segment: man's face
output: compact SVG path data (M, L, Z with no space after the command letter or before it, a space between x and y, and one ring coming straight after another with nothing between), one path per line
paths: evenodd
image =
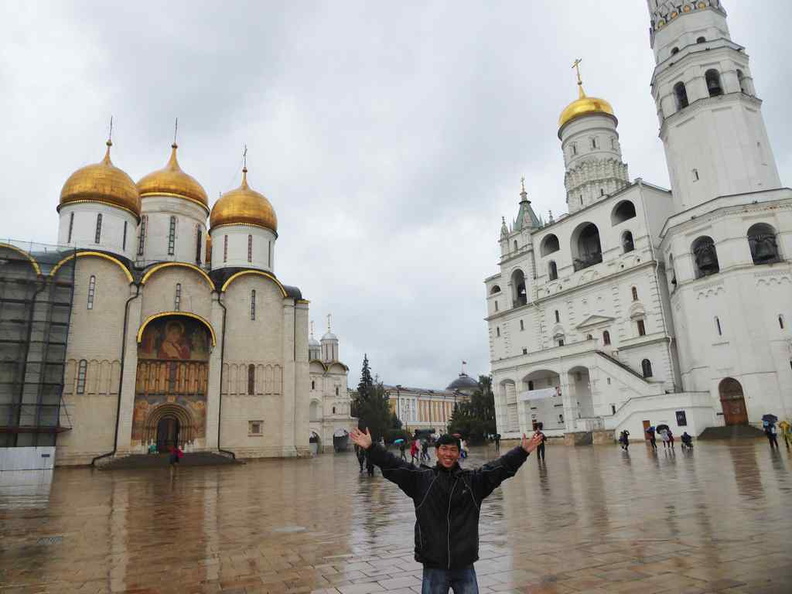
M444 467L449 469L455 465L460 455L459 448L455 445L443 444L437 447L437 457L440 464Z

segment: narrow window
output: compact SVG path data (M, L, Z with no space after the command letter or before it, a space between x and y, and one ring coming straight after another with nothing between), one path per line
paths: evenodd
M741 93L748 94L748 92L744 73L743 71L738 69L737 72L738 79L741 92Z
M253 239L252 235L248 235L247 242L247 260L249 263L252 262L253 248Z
M247 386L248 395L254 395L255 391L255 365L251 364L248 367L248 388Z
M314 390L315 390L315 380L312 380L311 385L311 389Z
M500 331L499 327L496 327L496 336L499 337L500 337Z
M715 319L716 329L719 336L722 336L722 330L720 321L718 317L715 317Z
M71 212L70 215L68 231L67 243L71 243L73 231L74 220L74 216L75 216L74 212Z
M607 330L603 332L603 344L605 345L609 345L611 344L611 340L609 332Z
M250 311L250 319L255 321L256 317L256 292L255 290L251 290Z
M644 336L646 335L645 324L644 320L637 320L637 324L638 334L640 336Z
M228 236L224 235L223 256L223 263L227 262L228 252Z
M560 323L560 315L558 310L555 310L554 314L556 323Z
M611 140L611 148L614 150L618 149L617 148L617 139L614 137L612 137Z
M636 287L632 287L631 290L632 295L632 299L633 301L637 301L638 299L638 294L637 289Z
M87 307L88 310L92 310L94 306L95 295L96 285L96 276L92 275L89 280Z
M520 320L520 330L523 331L524 331L524 321L522 320Z
M101 240L102 222L102 213L97 214L96 222L95 235L95 244L99 244Z
M576 143L572 143L571 146L572 151L572 155L575 156L577 155L577 148Z
M268 241L268 267L272 268L272 243L271 241L272 240Z
M523 348L522 350L522 354L527 356L528 352L527 348Z
M339 394L339 388L337 385L335 388L335 395L338 396Z
M518 243L515 239L514 244L514 250L515 252L518 251L519 247L518 248Z
M139 241L138 252L138 256L141 257L144 255L144 251L146 236L147 219L147 215L144 215L141 219Z
M86 379L87 369L87 360L80 360L78 365L77 384L76 390L77 394L84 394L85 390Z
M616 414L616 406L612 404L611 405L612 416Z
M332 414L336 415L336 408L334 405L332 408Z
M692 169L691 173L693 182L696 182L700 180L700 178L699 173L697 169Z
M182 286L178 282L176 285L174 301L174 311L180 311Z
M630 231L626 231L622 237L622 245L624 253L628 253L634 251L634 242L632 233Z
M559 339L558 342L558 346L561 347L565 345L564 339Z
M202 239L202 231L200 225L196 225L196 250L195 261L196 265L201 266Z
M784 319L783 315L778 315L778 321L780 329L784 329L785 327L784 323Z
M176 216L170 216L169 226L168 249L168 255L174 255L175 251L176 220L177 222Z
M598 147L597 139L596 137L592 137L591 140L591 148L593 149L597 149Z
M498 312L499 310L499 306L497 300L495 300L494 303L494 308L495 312Z
M601 197L605 196L604 188L603 190L601 187L600 191L600 195Z
M721 83L720 75L718 71L714 69L710 69L705 74L705 78L708 92L710 97L720 96L724 94Z
M680 81L674 87L674 94L675 94L677 110L685 109L689 104L688 95L687 97L686 87L684 83Z
M652 368L651 363L648 359L644 359L642 362L642 369L643 377L646 378L652 377L653 373L652 372Z
M558 276L557 267L557 265L555 261L550 261L548 265L549 273L549 279L552 280L557 280Z
M534 390L534 382L533 380L529 380L528 383L528 389L530 390Z

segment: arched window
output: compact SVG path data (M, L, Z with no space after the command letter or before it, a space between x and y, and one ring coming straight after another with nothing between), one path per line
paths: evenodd
M632 299L634 301L638 301L638 292L636 287L634 285L631 289Z
M248 235L247 242L247 260L249 263L252 262L253 250L253 239L252 235Z
M95 243L98 244L101 242L102 222L103 215L101 213L97 215L96 219L95 234Z
M688 96L687 95L685 83L681 82L676 83L674 87L674 93L676 100L677 111L686 108L689 104Z
M67 239L67 243L71 243L73 232L74 220L75 214L76 213L72 212L70 214L68 232Z
M311 383L311 389L314 390L315 390L316 386L315 385L315 380L312 380Z
M520 330L523 331L524 331L525 327L524 326L524 320L520 320Z
M747 80L746 79L743 71L739 69L737 71L738 80L741 92L745 94L750 94L748 90Z
M496 327L496 337L500 337L501 333L500 335L500 328L498 327Z
M124 221L122 239L122 250L126 250L127 237L128 225L127 221Z
M255 321L256 317L256 291L251 289L250 308L250 319Z
M721 96L723 92L720 75L718 71L714 69L711 69L705 72L705 78L708 92L710 97Z
M498 312L499 310L499 305L497 300L494 300L494 308L495 312Z
M519 268L512 273L513 302L513 306L516 307L522 306L527 304L527 296L525 278L524 274Z
M141 258L144 254L145 243L146 237L147 219L147 215L143 215L141 218L140 226L139 243L137 255Z
M603 344L605 345L609 345L611 344L611 340L609 331L605 330L603 333Z
M642 366L642 373L644 378L648 378L652 377L653 373L652 372L652 368L650 360L644 359L641 364Z
M559 244L559 240L555 234L549 234L543 238L540 247L540 252L543 257L558 251L560 249Z
M634 204L628 200L622 200L613 210L611 216L612 225L616 225L628 220L636 217L636 212Z
M779 314L777 318L780 329L784 329L785 327L784 317L783 314Z
M196 250L195 261L196 265L200 266L201 264L202 236L202 230L200 225L196 225Z
M518 246L518 242L515 240L513 243L513 247L515 252L518 251L519 247Z
M623 233L621 241L624 253L628 253L634 250L634 246L633 235L629 230Z
M638 336L642 336L641 337L646 335L645 320L643 319L640 319L636 320Z
M248 384L247 389L248 395L254 395L255 391L255 364L248 364Z
M549 281L550 280L557 280L558 276L557 266L556 262L551 260L548 264Z
M753 263L757 265L766 264L780 261L776 238L776 233L773 227L765 223L758 223L751 226L748 231L747 235Z
M84 394L85 390L87 370L87 360L79 360L77 378L77 383L76 390L77 394Z
M223 263L227 262L228 252L228 236L224 234L223 243Z
M499 285L495 285L491 288L490 293L491 294L496 294L501 292Z
M572 155L575 156L577 155L577 148L576 143L571 143L571 147Z
M175 244L176 228L177 220L176 216L171 216L169 223L168 249L168 255L174 255L175 251Z
M556 310L554 311L555 321L556 323L560 323L560 314L558 310Z
M89 281L87 307L88 310L92 310L94 306L95 295L96 289L96 275L91 275Z
M339 394L339 386L335 386L335 395L338 396Z
M692 245L692 251L694 259L695 269L695 277L699 278L713 274L719 273L719 264L715 245L713 239L707 236L702 236L695 240Z
M679 52L679 48L677 47L673 47L671 51L671 55L674 55L678 53Z
M578 271L602 262L602 253L598 228L594 223L582 223L575 231L572 236L572 247L574 269Z
M180 283L177 283L176 285L174 301L174 311L180 311L180 310L182 287Z
M700 44L706 42L706 38L702 36L697 38L696 43Z

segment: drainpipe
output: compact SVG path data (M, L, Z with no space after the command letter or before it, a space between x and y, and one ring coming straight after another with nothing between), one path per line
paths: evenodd
M217 436L218 452L228 455L234 460L236 460L235 452L225 450L220 447L221 441L222 411L222 391L223 381L224 355L226 328L227 309L221 300L222 295L218 292L218 304L223 308L223 324L221 338L221 350L220 373L220 385L218 395L218 423Z
M130 305L133 300L140 296L140 285L135 284L136 293L126 300L125 309L124 322L122 336L121 361L117 405L113 451L94 457L91 461L90 465L95 468L95 463L99 460L107 457L114 456L117 450L117 442L120 424L120 413L125 363L126 345Z

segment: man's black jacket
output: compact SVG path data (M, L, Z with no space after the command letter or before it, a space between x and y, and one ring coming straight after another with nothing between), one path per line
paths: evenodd
M439 464L432 468L423 466L419 467L401 460L375 443L369 449L370 460L382 469L383 476L398 485L400 489L413 499L416 513L415 536L415 559L424 565L435 568L456 569L468 567L478 560L478 528L481 502L504 480L513 476L529 456L522 447L516 447L501 457L475 470L462 469L458 464L451 469L446 469Z

